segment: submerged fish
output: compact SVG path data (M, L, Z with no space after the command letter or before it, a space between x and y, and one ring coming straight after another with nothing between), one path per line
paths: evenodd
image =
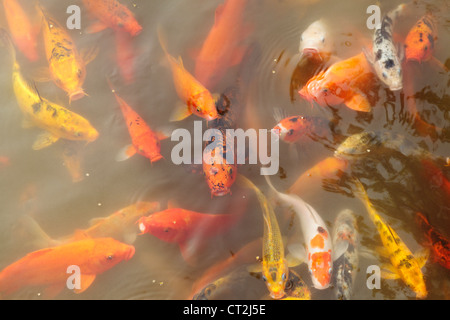
M433 261L438 263L445 268L450 269L450 241L441 233L433 226L430 223L423 213L417 212L416 215L416 221L423 231L424 231L427 242L426 241L425 246L430 248L431 250Z
M371 53L366 51L366 56L368 60L372 65L379 79L393 91L400 90L403 86L403 82L401 61L392 37L394 24L401 13L404 10L405 4L400 4L399 6L385 14L380 24L378 24L375 28L373 39L373 45Z
M425 264L428 258L428 251L424 250L413 255L409 249L396 233L380 216L376 211L369 199L364 187L360 181L355 179L356 190L356 194L364 204L372 221L376 227L381 239L383 246L377 250L380 255L390 260L390 264L384 264L381 276L387 279L400 279L415 293L417 298L426 298L428 294L423 274L421 269Z
M345 251L346 247L333 248L330 234L323 220L316 210L296 195L282 193L276 190L266 175L266 180L270 187L276 194L279 199L289 208L294 211L299 220L305 246L299 243L294 243L288 246L289 251L293 256L301 261L307 261L313 284L316 289L325 289L329 287L333 268L333 262Z
M262 192L247 178L245 176L239 175L238 180L240 184L253 190L256 194L263 212L264 225L263 244L263 250L261 266L263 270L257 269L262 273L262 277L265 282L270 294L273 299L280 299L285 296L285 286L289 276L289 272L288 263L285 256L284 246L279 227L274 210Z
M237 65L241 62L245 55L247 50L247 46L243 43L252 29L245 25L245 20L244 11L247 4L247 0L227 0L222 4L220 4L216 10L214 25L209 32L196 59L195 69L194 74L200 83L209 89L215 88L230 67Z
M285 289L286 296L281 300L311 300L311 293L308 287L301 277L293 270L290 270L289 275L288 281L286 282Z
M117 159L121 161L131 157L137 153L149 159L152 163L162 159L161 151L160 140L167 137L162 134L158 134L152 130L146 122L142 119L140 115L129 106L116 92L110 82L109 84L119 105L126 123L132 142L132 144L125 147L125 149L119 154Z
M99 21L89 27L88 31L89 33L98 32L108 28L110 28L116 31L124 31L128 33L132 36L137 36L143 29L134 16L134 15L127 7L116 0L83 0L84 5L90 14Z
M208 238L224 233L230 229L241 217L241 213L225 214L214 214L202 213L179 208L170 208L163 211L157 212L145 217L141 217L138 221L139 229L142 234L148 233L166 242L178 244L183 258L189 263L193 261L192 256L198 248L204 245Z
M327 69L314 76L307 83L299 92L300 96L311 102L314 101L321 106L333 106L341 104L345 104L350 109L363 112L370 112L372 108L366 93L367 87L373 85L373 74L370 66L363 53L357 55L345 60L337 62L332 65Z
M23 77L21 73L20 67L16 60L15 51L10 39L5 30L0 29L0 38L4 40L10 50L13 60L12 82L15 95L20 108L25 118L24 127L36 126L46 131L40 135L33 145L33 150L38 150L47 147L51 145L60 139L64 139L76 141L84 141L91 142L96 140L99 134L85 118L67 109L40 96L36 89L31 87Z
M281 119L277 125L272 129L272 132L277 133L280 139L288 143L304 142L310 139L316 141L319 139L326 138L329 132L329 122L323 118L310 116L302 116L298 115L296 116L292 116Z
M85 51L84 54L80 54L72 38L63 26L52 17L39 5L36 6L42 17L42 25L46 55L48 63L51 77L55 84L67 93L69 97L69 101L74 101L80 99L86 95L82 87L86 77L86 65L94 59L98 51L94 50L90 51Z
M66 288L69 275L67 272L69 266L77 266L81 272L80 287L74 289L74 293L81 293L90 287L97 275L103 273L122 261L126 261L132 258L135 252L135 248L117 241L111 238L100 238L98 239L86 239L62 245L56 247L43 249L30 253L22 258L3 269L0 273L0 295L4 296L8 296L24 288L31 287L35 287L44 288L43 296L48 299L52 299Z
M314 54L316 55L331 54L334 48L333 43L329 34L328 27L323 19L319 19L312 23L302 34L300 38L299 52L302 54Z
M179 97L185 105L176 110L171 120L181 120L193 114L206 119L210 121L215 119L219 116L215 104L216 100L206 88L184 68L184 67L181 57L177 60L168 53L166 45L160 30L158 28L158 35L161 46L170 65L175 86L175 88Z
M123 31L115 31L115 37L116 59L119 71L126 84L132 84L135 80L135 61L136 55L134 47L133 38L127 33Z
M352 298L356 275L359 266L358 247L359 236L355 214L350 210L347 209L340 212L335 220L333 234L333 246L336 247L342 246L341 243L346 243L347 250L334 263L334 275L337 300L349 300Z
M5 15L8 23L9 29L12 35L14 42L23 55L27 56L27 59L33 62L38 60L39 56L38 49L37 50L38 43L37 39L39 32L39 28L33 25L29 18L17 0L3 0L3 4L5 11Z
M371 148L375 146L380 144L380 140L378 135L372 131L363 131L363 132L351 135L342 142L335 151L334 155L339 158L345 158L349 156L361 156L371 152Z

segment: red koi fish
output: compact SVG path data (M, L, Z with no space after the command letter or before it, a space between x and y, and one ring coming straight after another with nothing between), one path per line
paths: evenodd
M37 37L39 33L39 28L33 26L29 18L17 0L3 0L3 4L5 9L5 13L11 34L18 49L32 62L38 61L39 56L37 48Z
M98 32L108 28L110 28L116 31L124 31L128 33L133 37L138 35L143 29L134 16L134 15L127 7L116 0L83 0L83 4L92 16L99 20L99 21L91 26L88 31L90 33Z
M132 258L135 252L135 248L117 241L111 238L101 238L97 239L86 239L51 248L42 249L29 254L3 269L0 273L0 295L7 296L27 287L36 287L45 288L44 293L44 297L51 299L59 294L66 286L67 281L70 275L67 271L69 266L78 266L81 274L80 288L73 289L75 293L79 293L83 292L91 286L97 275L109 270L121 261L126 261Z
M372 108L367 96L364 92L364 87L371 83L375 83L374 76L370 66L365 57L364 53L359 54L346 60L339 61L310 79L307 83L299 92L302 97L311 102L316 101L321 107L330 106L335 106L343 103L350 109L363 112L370 112Z
M291 116L283 119L271 130L275 133L278 133L280 139L288 143L304 142L310 139L317 140L318 137L323 137L327 135L327 131L326 129L328 126L327 121L321 118L317 117L313 117L303 116L298 115L296 116Z
M135 54L133 44L133 39L128 33L121 31L115 32L116 55L116 59L120 74L126 83L129 84L134 82L135 74Z
M405 40L405 56L407 61L416 61L420 63L427 61L432 61L446 71L448 71L447 67L434 57L433 54L435 47L435 43L438 38L437 35L438 30L437 27L437 20L432 14L428 13L418 21L416 23L409 32Z
M242 43L250 32L250 28L244 25L244 12L247 0L226 0L223 4L219 5L216 11L214 25L210 31L196 59L194 76L205 86L210 89L215 87L223 77L229 68L240 63L245 55L247 49Z
M450 269L450 241L446 238L430 224L427 218L421 213L417 211L416 216L416 222L422 229L425 233L425 236L427 240L427 247L430 247L435 262L448 269Z
M171 208L152 214L146 217L141 217L138 221L139 228L142 234L148 233L164 241L178 244L184 258L187 262L191 261L192 254L205 239L219 234L224 233L228 230L238 221L241 216L240 214L215 214L201 213L180 208Z
M432 160L426 159L421 159L421 163L424 169L423 175L432 182L434 186L441 189L445 194L445 199L450 199L450 181L446 177L444 173Z
M160 139L165 138L163 135L159 135L153 131L151 129L139 115L120 97L116 93L111 84L110 85L111 89L115 96L118 103L119 103L122 113L127 125L130 136L132 140L132 144L128 146L118 155L117 160L122 161L131 157L137 153L149 159L153 163L163 158L160 152Z

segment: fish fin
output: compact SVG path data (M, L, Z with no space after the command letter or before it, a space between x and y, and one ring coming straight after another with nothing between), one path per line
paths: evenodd
M390 253L389 252L385 247L379 246L375 248L375 252L380 256L385 258L389 258L390 257Z
M428 259L430 254L430 250L427 248L423 248L415 252L414 256L416 259L419 266L419 268L423 268L426 263Z
M278 107L274 107L272 110L274 120L278 123L282 122L280 121L288 117L287 112L285 109Z
M370 112L372 108L367 98L364 94L356 92L354 92L353 97L349 100L345 101L346 106L353 110L359 111L362 112Z
M437 57L432 56L430 60L430 63L435 66L439 69L444 70L446 72L450 71L449 70L446 65L444 65L441 61L436 58Z
M372 66L375 60L373 53L373 52L366 47L364 47L362 48L362 52L363 52L365 56L367 61L368 61Z
M31 238L31 243L34 248L42 249L51 247L55 245L56 241L51 238L32 217L28 215L23 215L18 219L18 223L14 227L14 235L18 237L19 241L23 242L22 237Z
M288 264L288 267L291 268L301 265L303 262L304 264L304 260L298 258L293 256L291 253L288 253L286 256L286 260Z
M93 225L106 221L104 220L108 220L107 219L103 217L98 217L100 218L93 218L89 220L89 226L93 226Z
M404 46L402 41L399 41L397 44L397 55L399 59L399 61L403 62L405 58L405 46Z
M253 273L261 273L262 271L262 264L260 263L256 263L254 264L248 265L246 268L248 272Z
M286 246L290 254L295 258L299 260L305 261L307 260L306 257L307 257L305 247L300 243L292 243Z
M47 147L53 144L59 140L59 137L58 137L54 135L49 132L44 132L39 135L32 146L33 150L39 150Z
M194 244L187 242L180 242L179 245L180 251L183 258L189 265L193 266L197 265L198 261L195 257L195 252L197 251L198 247Z
M164 128L164 130L156 132L157 139L161 141L166 139L170 137L173 130L169 131L170 129L165 130Z
M382 264L381 268L385 270L381 270L381 277L384 279L388 279L392 280L399 279L400 277L400 276L395 268L390 264Z
M118 154L117 154L115 159L119 162L124 161L130 158L135 155L137 151L135 147L131 144L130 144L121 149Z
M26 257L32 258L36 258L46 254L53 250L53 248L45 248L27 254Z
M374 260L378 260L377 255L377 254L374 250L365 248L362 248L358 250L358 255L366 259Z
M21 124L22 128L27 129L34 127L35 125L32 121L26 118L23 118Z
M52 300L53 299L61 293L65 287L65 283L61 284L62 283L58 283L47 287L44 289L42 295L44 299Z
M38 82L48 82L52 81L52 77L50 71L51 70L47 67L40 67L33 69L34 70L29 73L29 76L33 81Z
M89 239L90 238L86 233L86 232L80 229L76 229L74 232L73 237L76 241L81 240Z
M333 261L335 261L344 254L347 250L349 246L349 245L348 241L340 241L338 245L333 248Z
M179 65L183 70L184 68L185 70L183 61L180 55L177 60L177 61Z
M188 117L193 113L191 111L186 104L179 103L176 107L174 111L171 115L170 120L172 122L176 121L180 121Z
M109 27L105 24L99 21L96 21L86 28L85 31L87 34L91 34L100 32L108 28Z
M88 274L81 274L81 288L79 289L74 289L75 294L79 294L83 292L89 288L95 279L96 277L96 275Z
M90 48L85 48L81 50L81 56L85 64L86 65L87 65L95 59L98 55L99 51L100 51L98 46L94 46Z

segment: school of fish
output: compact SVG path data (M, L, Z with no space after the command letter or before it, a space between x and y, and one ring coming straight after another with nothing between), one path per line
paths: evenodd
M74 186L86 178L83 168L88 151L100 159L105 155L97 146L99 140L115 139L95 127L99 122L84 115L86 109L76 107L98 95L89 85L94 78L113 102L101 110L118 118L113 125L125 143L113 159L125 167L146 159L149 170L160 171L161 166L174 166L167 157L169 130L198 120L222 136L203 140L202 162L188 166L185 180L199 178L198 189L205 190L211 205L204 210L184 205L182 200L197 197L194 188L183 191L185 199L156 199L157 191L148 199L136 199L106 216L75 227L64 236L52 237L45 231L39 218L29 207L36 201L27 190L21 195L22 209L15 222L16 241L26 243L30 248L27 254L10 261L0 261L0 299L22 299L30 292L44 299L56 299L63 294L82 294L96 283L95 279L119 264L131 266L143 250L151 251L153 242L175 250L181 262L197 273L185 300L244 299L249 291L256 299L291 300L319 299L329 292L331 299L344 300L358 299L358 288L365 285L363 263L381 266L382 285L395 283L407 298L425 299L434 294L430 289L429 268L450 275L450 230L448 222L450 200L449 147L444 144L445 156L394 131L387 123L380 132L359 125L377 112L379 96L386 96L386 114L392 99L405 96L401 104L413 119L412 126L417 136L433 139L444 136L449 128L447 117L437 127L419 112L422 97L414 92L417 85L411 75L419 69L432 66L437 73L447 75L448 67L438 59L440 16L428 7L421 7L420 17L411 14L411 2L382 8L380 23L361 37L357 50L343 54L333 36L332 22L318 15L299 31L292 56L296 69L291 77L290 99L296 110L270 105L272 123L257 124L269 132L289 155L279 154L284 162L291 161L299 168L305 158L314 162L294 180L286 179L282 163L276 176L252 177L248 166L236 164L237 157L249 159L250 148L240 155L227 130L237 129L243 120L250 124L258 123L260 114L251 113L251 120L243 116L250 107L250 91L264 53L257 37L258 25L245 17L255 6L252 0L221 0L209 17L201 22L209 25L201 40L185 39L190 45L191 58L174 41L167 25L156 23L152 27L142 21L137 5L129 6L117 0L81 0L90 23L84 30L85 36L100 36L111 43L112 53L107 55L96 45L80 49L77 36L42 2L36 1L28 8L22 0L2 0L6 26L0 26L0 52L10 64L1 68L9 81L2 90L8 90L22 120L18 125L30 132L36 128L38 135L29 147L34 152L57 149ZM138 63L150 58L158 60L168 78L157 79L167 88L174 104L161 106L171 115L163 124L146 106L147 101L136 98L130 90L144 71ZM248 218L257 229L258 236L223 255L213 246L222 237L231 237ZM115 73L95 74L89 66L111 55ZM349 208L324 207L324 192L349 199ZM440 207L438 214L413 197L409 191L421 189ZM13 156L0 150L0 176L15 165ZM137 41L144 38L154 45L156 58L136 49ZM75 287L68 287L68 268L79 267L80 276ZM315 146L323 146L324 157L311 160L306 150ZM339 112L355 115L355 122L344 128ZM413 174L394 166L397 159L407 160ZM400 186L406 188L401 198L389 192ZM406 33L397 27L405 21L413 21ZM408 230L402 225L404 220L413 221L416 229ZM201 258L209 255L216 258L214 263L204 264ZM385 179L378 183L370 183L370 178L380 176ZM347 31L344 23L340 32L350 34L362 26ZM146 247L134 245L139 240L148 240ZM386 197L382 202L375 196L379 191ZM320 110L322 115L310 115L310 110ZM381 116L373 121L385 121Z

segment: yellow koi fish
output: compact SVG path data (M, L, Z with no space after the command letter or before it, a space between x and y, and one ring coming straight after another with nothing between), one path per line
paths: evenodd
M44 41L47 61L49 65L50 77L58 87L67 92L70 102L80 99L86 95L82 87L86 77L86 65L94 59L99 50L87 50L81 53L78 50L73 40L63 26L62 26L53 18L39 4L36 9L41 13L42 19Z
M285 295L285 286L289 276L289 272L288 263L285 257L284 247L282 238L278 223L273 209L262 192L248 179L240 174L238 177L238 183L254 190L256 194L263 211L264 225L263 245L262 268L262 277L265 282L270 294L273 299L282 299Z
M357 190L356 194L365 205L371 219L375 225L378 231L382 241L383 247L377 251L380 255L389 259L392 264L383 265L382 277L386 279L401 279L409 288L415 292L417 298L426 298L427 291L423 275L421 269L426 263L428 256L428 251L422 251L414 256L405 244L396 233L378 214L370 201L362 183L356 179L355 183Z
M84 141L91 142L97 139L98 133L96 129L83 117L67 109L40 96L36 89L31 87L24 78L21 73L20 67L16 60L15 50L8 34L4 29L0 29L0 40L4 40L5 43L9 48L13 58L13 64L12 79L14 92L21 111L25 118L23 125L25 127L36 126L46 131L38 137L33 146L34 151L47 147L51 145L60 139L65 139L75 141Z

